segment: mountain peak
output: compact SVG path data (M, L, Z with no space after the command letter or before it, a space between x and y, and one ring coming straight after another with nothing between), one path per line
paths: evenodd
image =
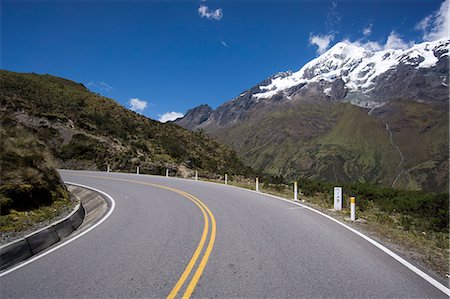
M297 91L310 83L327 82L331 84L340 78L345 84L345 88L349 91L361 92L365 94L372 92L380 78L387 79L386 75L382 76L388 72L400 68L409 68L411 73L421 69L431 69L438 65L444 56L448 57L449 47L449 39L441 39L441 40L413 45L410 49L400 50L391 49L376 51L370 51L366 49L361 45L347 41L343 41L339 42L320 56L312 60L306 64L298 71L286 76L274 76L266 84L262 83L259 87L259 92L253 93L253 97L257 99L268 99L278 94L285 93L296 86L295 91ZM440 69L445 63L445 61L439 64ZM444 81L449 78L443 78Z
M349 40L345 40L337 43L324 53L326 57L326 54L347 54L356 51L366 51L364 48L348 41Z
M176 121L177 124L186 128L191 129L201 124L207 120L213 111L213 110L210 106L206 104L202 104L192 109L189 109L184 117L177 120Z

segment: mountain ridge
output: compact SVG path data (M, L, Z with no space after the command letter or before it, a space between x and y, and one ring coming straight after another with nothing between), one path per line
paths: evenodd
M410 189L445 190L449 186L445 170L448 166L448 127L448 53L450 42L447 38L438 41L423 43L404 50L385 50L372 52L353 44L339 43L323 54L309 62L298 71L277 73L206 114L201 115L202 123L196 123L194 114L199 111L194 109L174 122L193 130L202 130L234 148L247 164L259 171L273 175L284 175L291 178L301 175L314 179L324 179L334 181L370 181L392 186ZM364 151L356 148L352 149L341 143L346 140L354 140L355 135L360 137L362 143L371 144L370 137L378 141ZM299 122L287 112L293 109L312 110L313 117L297 112L304 121ZM430 145L420 147L422 152L414 149L417 138L427 140ZM333 120L328 116L334 113L330 106L343 113ZM356 133L359 125L367 127L366 136ZM388 158L380 164L373 162L376 156L381 157L387 154ZM354 124L355 128L345 127L345 121L351 123L356 116L359 122ZM335 128L341 122L345 128L340 137ZM294 133L295 129L311 133L305 135ZM345 168L340 175L332 175L339 168ZM434 119L423 113L424 110L440 120ZM273 123L270 128L266 128L265 122ZM377 58L383 69L374 63ZM266 149L259 146L263 139ZM290 123L283 120L283 116L290 119ZM353 171L350 162L357 165ZM432 173L440 179L431 179ZM374 121L378 125L366 126ZM308 147L312 157L306 154ZM347 103L354 106L345 108ZM267 138L279 134L277 138ZM327 157L323 162L320 157ZM306 162L312 159L317 162Z

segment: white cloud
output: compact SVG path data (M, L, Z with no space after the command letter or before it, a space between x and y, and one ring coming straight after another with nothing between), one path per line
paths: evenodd
M362 29L364 30L362 32L365 37L366 35L366 37L371 35L372 31L372 26L374 25L370 24L366 27Z
M432 14L427 16L423 19L416 25L416 29L423 31L423 39L426 41L432 41L444 38L449 38L450 36L449 32L450 22L450 0L445 0L441 5L439 9Z
M131 98L129 102L130 108L130 110L137 112L143 112L143 111L147 106L147 101L138 99L139 98Z
M347 39L344 40L345 43L352 44L361 47L371 52L391 49L403 49L401 50L407 49L413 46L414 42L412 41L406 42L394 31L393 30L387 38L385 44L377 41L370 41L364 42L360 40L355 41L351 41Z
M433 16L432 15L428 15L418 23L417 22L416 27L415 25L416 30L420 30L425 32L430 25L431 21Z
M330 44L330 43L334 38L335 37L331 34L323 35L318 34L320 35L311 35L309 39L309 43L318 47L316 51L319 54L321 54L325 52L328 48Z
M225 47L229 48L229 46L222 38L221 40L221 44Z
M222 9L220 8L215 10L211 10L206 6L202 4L198 9L198 12L201 17L205 17L210 20L213 19L218 21L219 20L223 17Z
M352 42L348 40L345 40L344 42L353 44L357 46L363 47L365 49L373 52L375 51L379 51L384 49L384 45L383 45L378 42L373 41L363 42L358 41Z
M392 31L388 37L385 46L384 44L384 49L402 49L402 50L410 48L413 44L413 42L406 42L394 31Z
M184 114L179 112L171 111L173 112L167 112L161 115L157 115L160 117L159 120L160 122L164 123L168 121L172 121L184 116Z

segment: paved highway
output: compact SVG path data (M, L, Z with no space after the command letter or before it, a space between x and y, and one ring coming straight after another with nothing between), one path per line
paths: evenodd
M108 193L115 200L115 210L104 222L78 239L39 259L0 278L1 298L84 297L117 297L121 298L183 296L228 298L232 297L311 298L323 297L342 298L449 298L443 292L362 238L323 216L293 204L256 193L216 184L171 178L125 174L90 172L62 171L63 180L93 187Z

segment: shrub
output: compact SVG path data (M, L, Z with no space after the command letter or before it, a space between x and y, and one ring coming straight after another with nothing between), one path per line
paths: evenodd
M34 138L31 133L20 127L13 127L9 125L2 126L1 134L0 148L1 152L0 157L0 169L2 170L0 174L0 208L2 216L8 214L11 209L22 211L37 208L41 206L51 204L54 200L62 198L67 198L67 192L61 181L58 173L51 165L54 163L51 161L49 153L45 146ZM2 115L2 125L4 121L12 121L6 116Z

